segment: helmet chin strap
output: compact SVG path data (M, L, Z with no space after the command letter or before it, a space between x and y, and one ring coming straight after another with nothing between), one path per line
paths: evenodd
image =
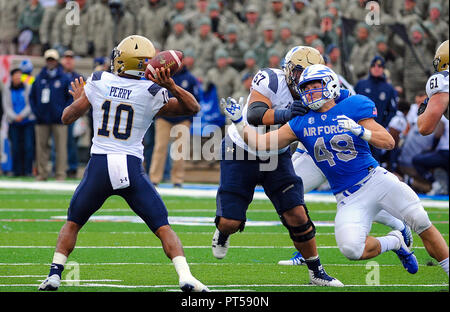
M120 74L124 74L138 78L141 78L145 76L145 72L144 71L132 70L128 70L123 72Z

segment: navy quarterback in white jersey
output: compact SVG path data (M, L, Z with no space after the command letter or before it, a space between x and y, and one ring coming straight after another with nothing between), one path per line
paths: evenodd
M314 161L327 178L338 203L335 221L335 235L337 244L342 254L352 260L360 260L369 259L389 250L395 252L408 272L414 275L418 270L418 263L416 258L406 245L400 231L393 231L382 237L368 236L374 216L383 209L408 224L420 237L429 255L438 261L448 276L448 246L441 234L431 222L418 197L410 187L401 181L394 175L379 166L370 153L369 144L388 150L394 148L394 140L386 130L374 120L376 112L374 103L366 97L355 95L337 104L334 99L339 95L339 84L336 74L328 67L319 64L310 66L304 70L297 87L303 103L312 110L303 116L294 118L271 135L257 133L241 121L239 105L236 101L229 101L225 110L228 117L235 122L239 133L251 147L257 150L265 149L269 146L284 147L299 139L313 157Z
M428 97L425 102L420 105L418 112L419 117L418 118L417 123L419 131L422 135L428 135L433 132L444 114L448 120L449 116L449 40L446 40L440 45L436 51L433 63L436 72L427 80L426 91Z
M143 153L142 141L146 131L156 116L192 115L199 111L200 107L194 96L174 83L169 70L161 69L151 81L141 79L144 75L146 62L155 56L155 49L151 41L144 37L135 35L124 38L113 51L111 61L111 72L99 71L92 74L85 86L82 78L72 83L74 102L63 111L62 120L64 124L70 124L80 117L92 107L94 136L92 141L91 156L83 177L72 198L68 211L67 221L62 227L58 237L56 248L48 277L39 285L39 290L57 290L61 282L61 274L68 257L75 247L78 232L88 220L90 216L100 208L108 197L115 195L123 197L131 208L160 240L164 251L168 258L172 260L179 278L179 286L184 291L209 291L207 287L193 277L188 266L180 240L169 224L167 210L161 198L145 173L142 165ZM169 99L168 90L174 96Z
M274 206L283 224L287 228L294 245L305 257L311 283L317 285L343 287L341 282L327 274L321 265L316 245L315 228L304 203L302 181L294 172L290 152L287 147L277 150L267 152L257 152L246 144L240 136L236 128L232 124L222 143L222 151L220 183L216 198L217 205L216 216L216 229L212 241L212 250L215 257L220 259L224 258L228 250L230 235L244 229L247 209L252 200L256 185L261 184ZM259 130L266 130L267 125L282 125L295 116L306 113L307 109L299 101L299 96L294 90L303 69L311 64L324 63L321 55L316 49L298 46L292 49L288 54L288 62L284 65L284 69L270 68L263 68L255 75L243 114L243 121L253 127L260 126Z

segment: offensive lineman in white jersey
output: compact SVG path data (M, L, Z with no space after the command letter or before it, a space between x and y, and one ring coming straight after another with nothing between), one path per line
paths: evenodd
M433 132L444 114L447 119L449 118L449 40L446 40L437 48L433 62L433 65L435 69L435 73L427 80L426 90L428 98L420 106L418 112L419 117L418 118L417 123L419 131L422 135L428 135Z
M61 274L67 259L75 246L78 232L93 213L99 209L107 198L113 195L118 195L124 198L132 209L147 225L161 241L164 252L172 261L179 276L179 286L184 291L209 291L207 287L193 277L188 266L180 240L168 223L168 214L164 203L145 173L142 165L143 153L142 141L145 133L155 116L191 115L199 111L200 107L194 96L175 84L168 70L157 70L156 77L143 80L146 62L155 56L155 49L151 41L144 37L135 35L124 38L113 51L111 61L111 73L102 71L94 72L84 87L82 78L72 83L74 102L63 111L62 120L64 124L70 124L87 112L92 105L94 136L91 149L91 157L82 180L75 191L68 210L68 217L59 234L56 249L47 279L39 286L38 290L57 290L61 282ZM168 89L174 97L168 98Z

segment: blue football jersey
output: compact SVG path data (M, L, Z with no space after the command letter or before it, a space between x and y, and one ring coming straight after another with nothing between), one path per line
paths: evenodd
M289 121L289 125L298 138L303 144L314 161L324 174L328 180L332 191L335 195L347 189L363 179L369 173L367 168L379 166L377 162L373 157L370 150L369 144L349 131L340 128L336 119L337 115L345 115L357 122L364 119L377 117L377 112L374 102L365 96L355 95L346 98L326 112L321 113L311 110L305 116L298 116Z

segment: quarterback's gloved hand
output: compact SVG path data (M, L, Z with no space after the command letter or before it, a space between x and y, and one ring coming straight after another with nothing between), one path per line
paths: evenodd
M291 106L292 117L290 118L293 118L297 116L303 116L309 112L309 108L303 105L301 101L296 100L296 101L293 102Z
M371 132L360 125L350 118L344 115L338 115L337 117L338 125L343 129L348 130L354 134L355 135L367 141L369 141L371 137Z
M424 102L420 104L418 110L417 114L418 116L420 115L426 110L429 99L428 96L424 101Z
M244 104L244 98L240 97L238 102L233 98L231 97L226 98L228 99L221 98L220 103L220 105L226 117L230 118L230 120L234 123L238 123L243 120L242 116L242 112Z

